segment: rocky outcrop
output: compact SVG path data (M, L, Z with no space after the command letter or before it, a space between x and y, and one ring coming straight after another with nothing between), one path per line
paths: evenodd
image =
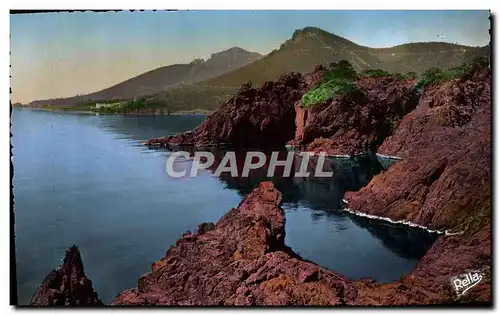
M99 306L103 305L98 296L94 291L90 280L86 277L80 253L76 246L73 246L66 251L63 263L57 270L53 270L43 281L41 285L34 294L30 303L33 306Z
M401 156L402 160L372 179L370 183L359 191L347 193L345 197L349 208L366 214L389 218L396 221L406 221L439 230L447 229L459 233L452 236L442 235L421 260L413 271L395 283L381 284L368 280L353 282L313 264L301 260L288 250L270 247L262 252L256 268L244 267L247 273L242 281L243 285L235 283L231 288L235 294L226 293L219 304L235 305L237 293L244 291L248 298L241 304L276 305L275 295L282 297L278 304L306 304L310 302L295 298L309 291L315 291L313 304L390 305L477 303L491 303L491 153L491 71L486 69L469 76L426 89L419 101L411 88L414 82L365 79L357 82L365 92L363 107L360 102L341 98L308 110L301 110L299 102L295 102L297 131L295 140L313 150L327 150L331 153L353 153L367 146L377 149L380 154ZM468 270L480 270L485 278L464 296L457 297L450 282L451 278ZM314 275L305 285L299 279L295 268L307 270L314 268ZM127 293L140 300L155 289L139 290ZM246 281L253 278L256 271L262 283L249 287ZM270 256L279 261L282 267L276 272L276 267L268 265ZM226 278L231 278L238 271L224 267L230 274L225 273ZM163 261L171 259L179 254L171 256L168 252ZM335 279L333 287L328 279ZM247 259L237 264L246 265ZM267 283L280 284L268 287ZM127 302L119 298L118 303Z
M320 81L325 70L324 66L317 66L314 72L304 75L293 73L283 76L276 82L266 82L261 88L257 89L248 84L242 86L238 93L228 101L216 112L210 116L195 130L181 134L147 140L146 145L158 147L193 146L217 146L226 145L244 147L278 147L287 143L303 150L318 152L326 152L333 155L340 154L355 154L368 150L375 151L385 138L392 134L403 116L415 108L421 95L414 87L415 79L363 78L356 81L359 90L314 106L308 109L302 109L300 99L308 90Z
M294 137L295 131L295 118L294 103L299 100L309 87L313 85L320 79L323 67L308 75L302 75L298 73L291 73L283 76L276 82L268 81L260 88L252 87L250 83L243 85L235 96L222 105L220 109L209 117L197 128L191 132L149 140L144 143L149 146L164 147L181 145L210 146L228 145L246 147L272 147L283 145Z
M296 132L294 140L288 143L307 151L318 152L326 152L331 155L346 154L351 155L370 150L375 151L385 138L391 135L398 125L403 116L415 108L420 96L419 92L413 88L415 80L411 79L377 78L361 78L355 82L359 89L358 93L352 93L315 105L304 110L300 102L295 103L296 117L295 121L296 127Z
M331 305L394 305L439 304L470 302L487 302L491 300L489 264L490 252L489 226L485 226L481 231L466 238L459 236L442 236L432 247L412 273L393 283L381 285L370 279L352 281L339 274L303 260L284 244L284 211L279 207L281 195L270 182L264 182L243 200L237 208L231 210L216 224L208 229L204 227L193 234L187 232L169 249L164 257L152 265L152 271L139 279L137 288L124 291L114 300L116 305ZM471 290L465 297L457 298L448 279L468 268L480 268L486 276L483 282Z
M408 305L478 304L491 305L491 229L489 223L471 235L441 236L435 243L410 274L393 283L381 284L369 279L354 281L334 272L302 259L284 244L285 230L284 211L280 208L281 194L270 182L262 182L236 208L232 209L216 223L201 223L195 233L186 232L167 252L163 258L152 264L151 272L140 277L136 288L123 291L114 301L114 305L224 305L229 306L276 305L323 305L327 306ZM85 278L78 250L74 247L67 252L63 266L49 275L33 298L32 305L101 305L97 295L93 292L90 281ZM450 282L450 278L470 269L479 270L483 273L483 280L464 296L456 296Z
M475 73L474 76L448 82L425 91L418 107L404 118L393 135L387 138L377 151L382 154L401 156L401 161L390 167L387 171L375 176L369 184L358 191L345 194L349 208L368 214L404 221L408 221L434 229L442 230L448 229L453 232L476 231L486 224L491 217L491 73L489 69Z
M491 305L492 298L491 291L491 228L488 223L472 235L441 236L433 245L409 275L404 276L398 281L386 284L368 283L357 291L357 296L354 303L360 305L447 305L458 304ZM450 281L452 277L468 271L466 270L480 270L483 275L482 281L464 295L459 296L455 293Z
M293 305L330 305L343 304L346 297L353 298L354 288L346 278L302 260L284 245L284 211L280 208L281 194L270 182L263 182L234 209L230 210L215 226L213 230L187 233L172 246L161 260L152 265L152 271L139 279L137 288L125 291L116 298L115 304L120 305Z
M259 147L275 145L295 137L294 143L307 149L326 151L332 154L356 153L366 148L375 149L381 154L398 156L403 158L375 177L359 191L346 193L345 197L348 208L365 214L418 224L437 230L448 230L457 234L440 236L411 273L392 283L381 284L369 279L354 281L303 259L285 245L284 212L280 207L281 193L269 182L262 182L236 208L232 209L215 224L203 222L194 233L187 232L167 252L163 258L153 264L150 272L140 277L137 287L122 292L113 303L117 305L381 305L491 304L491 71L486 69L465 77L426 89L421 96L414 93L412 80L376 79L361 79L357 83L363 92L361 100L345 96L303 111L299 106L300 95L317 80L313 76L287 75L276 83L267 83L259 90L247 85L219 111L211 116L198 128L191 132L150 141L150 145L168 146L174 144L208 145L225 143ZM65 304L70 305L98 303L98 299L85 277L79 256L73 252L63 266L46 279L33 298L33 305ZM481 282L461 297L455 294L450 279L469 270L479 270L483 275Z

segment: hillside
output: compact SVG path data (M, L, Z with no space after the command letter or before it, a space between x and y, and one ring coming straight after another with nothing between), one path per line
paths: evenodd
M394 73L407 73L412 72L421 73L430 68L435 67L446 69L458 66L479 56L490 56L490 46L478 47L472 47L441 42L410 43L387 48L372 48L359 45L342 37L327 32L315 27L307 27L300 30L295 31L292 37L271 53L251 64L206 81L165 92L154 96L154 106L145 105L138 109L134 109L130 112L143 113L151 113L158 112L158 107L164 108L163 112L171 112L183 110L203 109L214 110L225 100L235 93L242 84L249 81L254 85L259 86L268 80L277 80L280 75L294 71L299 72L309 72L316 66L320 64L328 64L345 60L349 61L357 72L370 69L381 69Z
M409 43L387 48L372 48L359 45L349 40L315 27L308 27L295 31L290 39L285 42L278 48L262 58L257 54L247 52L239 48L235 48L216 54L207 62L195 61L188 65L174 65L154 70L105 90L80 98L78 102L67 102L71 99L54 100L53 105L69 105L79 103L91 104L79 109L90 109L97 100L111 100L116 98L129 99L145 96L136 102L119 103L97 110L107 113L160 114L196 109L213 110L217 108L237 91L241 85L249 81L254 85L261 86L265 81L278 79L282 74L293 72L309 72L320 63L324 65L343 60L349 61L357 72L370 69L381 69L394 73L423 72L432 67L444 69L455 67L478 56L490 56L490 46L473 47L441 42ZM227 56L244 56L245 62L236 63L228 63L227 60L234 60ZM207 72L211 75L218 71L209 69L218 69L224 74L208 77ZM156 91L146 89L142 86L155 87ZM228 71L229 68L237 70Z
M210 58L206 61L202 59L197 59L188 64L176 64L162 67L152 70L103 90L89 94L72 97L47 100L41 100L30 102L31 106L47 105L58 106L72 106L82 103L94 101L106 101L120 99L131 99L143 96L157 93L161 91L179 87L209 79L249 64L257 60L262 57L260 54L247 51L238 47L234 47L227 50L212 54Z
M389 48L372 48L359 45L342 37L327 32L315 27L307 27L300 30L295 31L291 39L282 44L280 48L254 63L210 80L203 82L203 85L216 86L238 85L250 81L255 84L260 84L268 80L276 80L281 74L293 71L304 72L310 71L317 65L345 60L350 62L354 67L356 71L371 69L381 69L394 73L421 72L431 67L437 67L445 69L460 65L464 61L477 56L483 56L489 54L489 47L478 48L439 42L417 43L412 43L400 45Z

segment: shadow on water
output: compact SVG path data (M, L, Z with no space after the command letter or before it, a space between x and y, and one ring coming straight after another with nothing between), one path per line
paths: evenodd
M313 176L317 163L317 157L311 157L307 164L307 170L312 175L302 179L293 176L299 170L303 158L297 155L293 156L292 170L290 175L284 174L284 167L278 166L273 176L266 176L272 150L234 149L239 176L234 176L229 172L223 172L218 176L213 175L229 149L211 148L216 160L208 171L223 185L223 189L234 191L243 198L264 180L271 180L283 196L282 207L287 218L285 243L304 258L341 273L352 279L371 277L382 282L392 281L411 271L435 240L435 236L419 229L356 216L342 211L342 200L346 191L355 191L366 185L372 177L390 166L395 160L369 154L347 158L327 158L323 170L334 172L332 177L320 178ZM186 131L202 121L204 116L152 117L111 117L97 120L98 126L118 137L135 141L134 145L140 145L140 141L149 138ZM266 164L260 168L251 170L248 177L241 176L247 151L259 151L266 154ZM282 147L272 151L279 151L278 159L284 161L287 157L288 151ZM192 161L180 161L189 174ZM196 150L192 148L176 148L193 154ZM172 153L165 150L159 149L167 157ZM370 263L374 261L383 263Z
M400 225L392 224L388 222L380 220L375 220L364 217L357 216L352 214L347 214L352 221L357 225L366 229L375 237L381 240L385 246L401 257L413 259L420 259L427 251L437 238L435 234L428 233L420 229Z
M326 159L322 171L332 171L334 176L322 178L315 177L314 173L318 163L318 156L309 157L306 170L311 173L309 177L294 177L304 158L296 154L293 157L292 170L290 174L284 174L284 167L277 167L274 176L267 176L271 152L264 152L267 158L264 166L250 171L248 178L241 176L247 151L255 151L235 149L238 176L232 176L230 172L222 172L218 177L227 189L235 190L243 197L251 192L261 181L270 180L283 195L282 207L286 214L286 243L304 258L336 271L341 272L350 278L357 279L364 277L372 277L382 282L396 280L403 274L410 272L436 239L436 235L417 228L393 224L385 221L356 216L342 211L342 200L346 191L355 191L368 184L371 178L397 161L393 159L368 154L346 158L342 157ZM352 262L354 257L359 260L375 258L380 262L388 260L387 267L380 265L371 269L366 264L357 266ZM224 156L228 149L211 149L215 156L215 162L209 169L213 174L220 165ZM287 150L280 149L278 160L282 161L287 158ZM376 249L377 246L387 249L393 254L383 253L384 249ZM365 256L353 251L366 251ZM347 263L339 263L340 260L352 261ZM193 154L195 150L183 148ZM377 239L379 244L374 243L373 239Z
M303 258L340 273L352 279L371 277L382 282L392 281L411 271L428 247L427 234L421 230L353 216L341 210L343 196L347 190L359 190L391 160L379 162L374 156L328 159L323 170L335 172L330 178L297 178L293 176L300 167L303 158L294 154L291 176L284 174L284 167L277 167L273 177L266 176L269 163L250 172L250 177L233 176L226 171L215 177L215 172L227 150L215 150L215 163L209 171L201 171L196 178L175 180L165 174L165 160L173 152L152 150L140 144L143 140L193 129L203 120L203 116L171 116L149 117L96 116L25 112L17 112L14 133L16 204L18 265L19 285L22 299L25 303L47 271L55 265L70 242L78 244L85 256L86 269L101 295L109 302L122 290L136 285L137 277L188 229L193 229L201 222L216 221L263 180L271 180L283 195L282 207L286 214L285 243ZM235 150L239 174L242 170L247 150ZM316 161L313 157L307 164L307 171L314 173ZM288 152L280 147L278 160L285 160ZM180 161L180 165L190 166L192 161ZM31 261L39 261L34 269ZM271 152L267 150L267 163Z

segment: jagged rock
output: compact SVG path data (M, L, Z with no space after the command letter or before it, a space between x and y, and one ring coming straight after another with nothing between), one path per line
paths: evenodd
M382 154L401 156L402 160L390 167L388 171L374 177L370 183L359 191L345 194L349 207L365 213L386 217L396 220L405 220L435 229L450 229L457 232L472 228L476 230L488 222L491 217L491 121L491 70L485 70L466 80L456 80L431 88L424 93L418 107L404 118L393 135L387 138L377 151ZM451 108L458 108L457 112Z
M289 75L276 82L267 82L258 90L246 84L237 95L193 132L150 141L150 145L238 143L245 146L259 146L276 145L295 135L295 122L303 122L302 133L295 138L301 145L312 145L315 150L332 150L341 153L352 153L368 145L378 148L378 153L401 156L402 160L390 166L388 170L374 177L368 185L357 192L346 193L349 208L366 213L398 220L406 220L435 229L450 229L464 233L451 236L441 235L411 273L392 283L381 284L369 279L355 281L302 259L284 244L284 212L280 207L281 195L270 182L263 182L235 208L231 210L214 225L202 224L195 233L185 233L167 252L163 258L153 264L151 272L140 277L137 287L123 292L113 301L117 305L424 305L474 303L491 304L491 71L485 70L466 78L426 89L417 107L407 114L415 105L411 81L387 79L363 79L357 83L364 92L364 104L342 98L294 115L300 96L315 79L311 76ZM33 298L33 305L50 305L76 302L73 285L85 277L79 254L63 267L49 275ZM463 296L456 296L449 279L469 269L482 270L484 279ZM85 294L77 295L89 305L98 300L89 286L85 285Z
M215 225L215 229L202 234L196 233L192 237L179 239L176 244L169 249L164 258L152 265L152 272L141 277L137 288L125 291L116 298L115 304L121 305L138 304L187 305L315 305L330 305L341 304L344 295L354 295L355 291L346 278L299 259L297 255L284 245L284 211L280 208L281 194L270 182L263 182L254 191L243 200L237 208L231 210Z
M442 305L472 303L474 304L491 305L491 238L491 228L489 223L472 235L441 236L433 245L409 275L404 276L398 281L386 284L372 284L360 288L356 299L353 304L358 305ZM468 268L483 271L484 277L482 281L463 296L458 297L452 287L450 281L451 277L464 273Z
M91 282L85 275L80 253L76 246L71 246L66 252L63 263L57 270L52 270L43 281L41 285L37 290L29 303L33 306L98 306L103 305L98 296L94 291Z
M491 303L491 277L487 268L490 264L490 226L485 226L478 232L469 236L441 236L422 259L413 272L390 284L380 284L370 279L352 281L339 274L303 260L284 244L284 211L279 207L281 195L270 182L263 182L236 207L231 210L208 232L182 236L162 259L153 264L151 272L141 277L136 288L124 291L113 302L117 305L314 305L395 305L440 304L473 302ZM486 276L483 282L472 289L465 297L457 298L449 282L451 277L461 273L468 268L481 268Z
M302 75L298 73L292 73L281 76L277 82L268 81L263 84L261 88L255 88L249 83L242 85L237 94L221 106L219 110L210 116L197 128L191 132L159 138L151 139L144 143L149 146L174 146L183 145L206 146L226 144L243 147L272 147L283 145L295 136L295 116L294 105L310 87L316 83L321 77L322 69L307 75Z
M332 99L304 110L299 101L295 105L296 116L295 120L296 128L295 138L288 143L304 150L315 152L326 152L333 155L340 154L357 154L364 151L371 150L375 151L385 138L391 135L404 115L414 109L418 103L419 95L418 91L413 88L414 80L386 78L361 78L355 82L359 89L358 96L350 94Z
M169 249L164 257L153 264L151 272L140 277L136 288L123 291L114 301L114 305L237 305L241 306L264 305L413 305L477 303L491 305L491 229L489 224L482 227L479 231L469 235L441 236L417 265L411 273L392 283L381 284L371 279L352 281L341 275L304 260L284 244L285 224L284 212L280 207L281 193L275 189L271 182L263 182L236 207L232 209L213 226L202 225L195 234L186 233ZM73 247L66 256L64 266L49 275L33 298L32 305L102 305L84 275L78 251ZM464 296L458 297L453 290L449 280L468 269L482 270L485 278ZM86 285L81 291L74 287L83 281Z

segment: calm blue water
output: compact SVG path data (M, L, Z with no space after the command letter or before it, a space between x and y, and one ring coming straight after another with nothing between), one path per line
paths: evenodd
M197 178L171 179L165 173L165 161L171 152L147 149L139 143L144 139L194 129L204 118L200 116L131 117L55 113L14 108L12 116L14 178L13 183L19 304L28 304L33 293L49 271L59 265L67 247L76 244L80 247L87 275L105 303L110 303L120 291L136 286L138 277L149 270L152 262L161 258L169 247L187 230L194 230L200 222L215 222L264 178L257 173L246 179L213 176L210 171L200 171ZM286 243L303 257L354 279L372 277L380 281L392 281L411 270L433 240L417 230L397 227L380 222L354 217L339 211L340 201L346 189L357 189L368 181L374 171L365 165L355 165L352 169L344 167L333 179L326 181L299 181L288 178L273 178L284 197L283 207L286 212Z

